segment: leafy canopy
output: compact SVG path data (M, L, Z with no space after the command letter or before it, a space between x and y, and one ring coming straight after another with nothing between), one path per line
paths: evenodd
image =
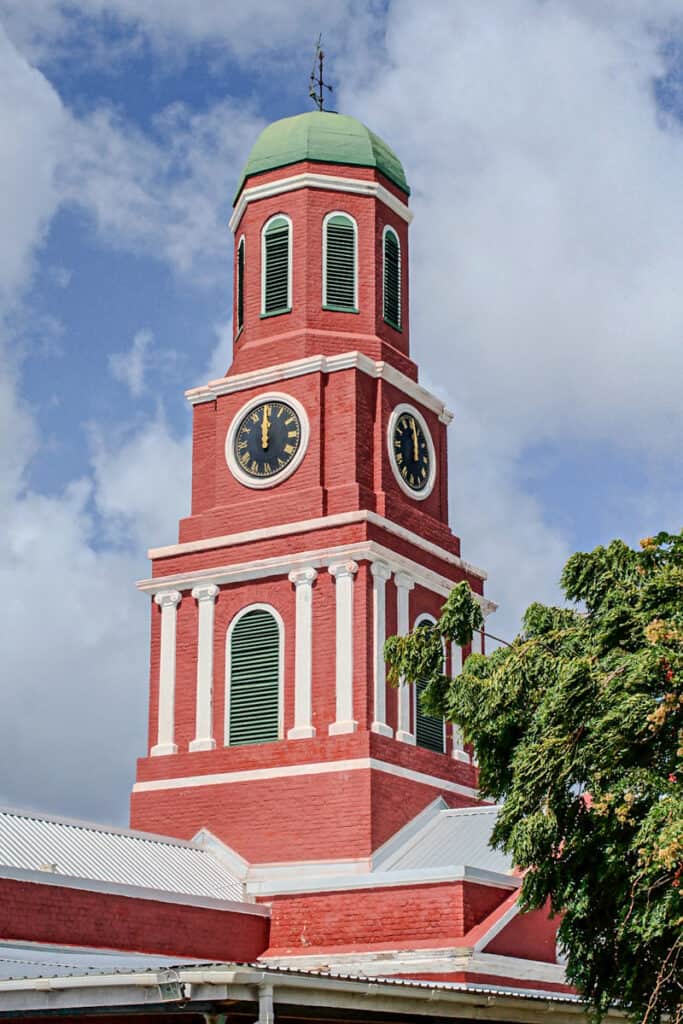
M471 654L456 680L443 675L442 637L466 647L483 623L480 607L466 582L454 587L434 628L388 639L385 650L392 682L429 680L421 698L424 711L458 724L477 751L482 796L504 802L491 842L508 852L525 874L521 896L524 909L541 908L548 902L552 913L562 915L558 938L567 956L567 976L585 996L599 1019L614 1002L643 1022L656 1022L667 1012L677 1024L683 1022L683 536L660 533L634 550L621 541L570 557L562 576L563 589L574 609L531 605L524 616L522 631L512 644L487 656Z

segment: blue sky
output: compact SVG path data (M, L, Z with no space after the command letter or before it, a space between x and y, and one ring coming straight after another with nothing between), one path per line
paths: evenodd
M530 600L556 600L560 569L569 553L621 536L632 542L661 528L679 529L682 519L680 382L683 374L683 159L680 2L605 1L597 6L578 0L454 0L449 4L343 0L333 8L309 0L234 5L210 0L33 0L0 0L1 204L5 229L0 247L0 578L8 599L2 636L4 712L0 727L0 801L124 822L135 757L143 751L146 719L148 608L132 582L147 573L146 547L170 542L188 503L190 419L182 391L224 372L230 360L230 203L240 169L262 125L309 108L307 81L316 34L323 32L336 108L359 117L391 144L403 159L412 187L412 344L424 380L457 414L450 433L451 520L468 559L490 570L489 594L501 603L492 631L510 636Z

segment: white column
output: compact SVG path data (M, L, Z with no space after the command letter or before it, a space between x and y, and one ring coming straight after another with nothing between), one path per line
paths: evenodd
M405 573L398 573L393 580L397 589L397 635L406 635L410 630L409 603L409 594L415 585L412 577ZM398 692L398 718L396 736L398 740L408 743L415 744L415 736L410 730L410 714L412 690L411 686L401 683Z
M370 567L373 580L373 675L374 719L371 725L371 731L389 737L393 736L393 730L386 722L386 666L384 656L384 647L386 636L386 582L391 578L391 569L384 562L373 562Z
M192 596L198 603L197 675L196 694L196 714L195 737L189 744L189 751L215 750L216 742L213 736L213 662L214 640L214 620L215 600L220 590L214 583L196 587L191 592Z
M156 593L153 600L161 609L158 711L158 727L157 744L151 748L151 757L176 753L177 747L174 741L174 713L176 654L176 630L177 608L182 596L179 591L173 590Z
M294 726L287 731L288 739L309 738L315 736L316 731L312 724L312 588L318 572L312 567L289 573L289 579L296 589L295 660Z
M452 729L452 758L469 764L470 760L469 756L464 747L464 739L461 729L454 723ZM457 643L451 643L451 673L453 677L457 677L462 671L463 663L462 649Z
M358 724L353 718L353 593L354 577L358 570L358 564L351 560L329 566L328 572L336 579L336 721L329 726L330 735L355 732Z

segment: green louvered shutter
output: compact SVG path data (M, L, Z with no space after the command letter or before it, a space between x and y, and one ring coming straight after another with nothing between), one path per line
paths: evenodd
M326 223L325 305L344 310L356 310L356 246L354 226L350 219L342 215L334 215Z
M384 298L383 303L384 309L383 314L385 321L397 328L401 328L400 259L400 249L398 237L392 230L387 230L384 237Z
M279 739L279 708L280 638L278 625L273 615L266 610L254 609L241 617L232 631L230 656L229 745L244 745L271 741Z
M422 693L427 685L426 681L418 680L415 685L415 732L417 745L433 751L443 753L445 748L444 741L444 719L426 715L422 710L420 699ZM418 628L431 629L431 623L428 619L418 623Z
M244 282L245 260L245 240L241 239L238 247L237 262L237 331L241 330L244 322Z
M265 263L264 274L264 314L287 311L290 305L289 288L289 222L282 217L276 217L268 226L265 233L264 256Z

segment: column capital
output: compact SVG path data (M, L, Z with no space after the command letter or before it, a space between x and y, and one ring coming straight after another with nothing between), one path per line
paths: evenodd
M385 563L380 561L371 562L370 569L371 574L375 579L385 580L385 581L390 579L392 574L391 568Z
M154 596L154 601L160 608L171 607L176 607L181 602L182 594L176 590L172 590L168 591L159 591Z
M397 588L409 591L413 589L415 585L415 580L408 573L397 573L394 578L394 581Z
M337 563L329 566L328 569L329 574L335 578L352 577L358 572L358 564L352 560L348 560L343 562Z
M207 584L194 587L191 592L191 596L199 602L214 601L219 592L219 587L214 584Z
M288 578L291 583L296 587L307 585L311 587L318 574L317 570L311 567L307 567L299 570L295 570L289 573Z

